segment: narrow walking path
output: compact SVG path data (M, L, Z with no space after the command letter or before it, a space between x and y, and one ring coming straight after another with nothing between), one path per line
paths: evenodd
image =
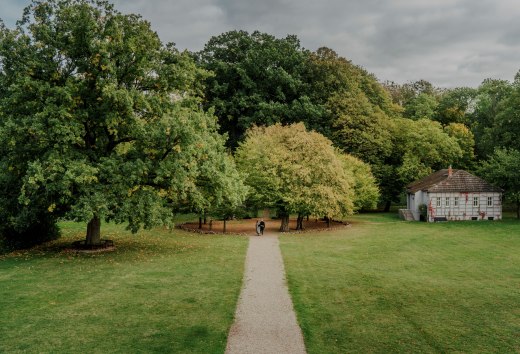
M243 286L236 312L235 321L230 331L226 350L226 354L293 353L306 353L301 330L298 325L286 283L284 267L277 234L266 234L261 237L251 235L246 260L246 267Z

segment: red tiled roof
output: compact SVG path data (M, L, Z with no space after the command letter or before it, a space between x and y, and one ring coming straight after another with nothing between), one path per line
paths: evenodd
M452 169L452 177L448 177L448 169L443 169L412 183L407 186L407 192L414 193L420 190L431 192L503 192L500 188L493 186L482 179L463 170Z

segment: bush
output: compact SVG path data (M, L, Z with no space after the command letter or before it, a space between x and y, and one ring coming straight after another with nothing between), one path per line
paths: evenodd
M29 248L36 245L59 238L60 234L60 231L54 219L55 218L43 217L40 219L22 227L17 227L14 225L5 225L0 230L0 249L4 251L19 249Z
M426 204L420 204L419 206L419 210L420 220L422 221L426 221L427 219L427 208L428 208Z

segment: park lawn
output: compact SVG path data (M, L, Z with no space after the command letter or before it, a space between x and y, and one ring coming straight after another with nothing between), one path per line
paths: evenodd
M309 353L466 352L520 353L520 222L512 219L498 222L459 222L430 224L414 222L404 222L389 214L367 214L352 217L352 227L339 231L316 234L288 235L280 239L291 294Z
M85 224L61 223L64 237L43 247L0 256L0 353L28 352L51 353L132 353L137 352L224 353L228 331L232 323L241 285L248 238L235 236L199 235L178 230L157 229L132 235L121 226L102 225L103 236L114 240L117 248L114 252L98 254L77 254L66 250L72 240L82 239L86 229Z

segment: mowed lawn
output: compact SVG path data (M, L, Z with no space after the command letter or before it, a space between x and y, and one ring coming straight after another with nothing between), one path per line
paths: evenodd
M243 275L247 238L235 236L198 235L176 230L172 231L159 229L132 235L119 226L103 225L102 230L106 237L114 240L117 248L114 252L99 254L77 254L66 250L72 240L81 239L86 231L85 225L66 222L63 226L64 237L48 246L26 251L0 256L0 353L32 352L36 353L222 353L225 348L228 331L232 323Z
M334 232L281 237L281 246L286 268L290 290L309 353L466 352L520 353L520 222L512 219L499 222L413 223L400 221L395 215L385 214L358 215L351 219L352 227Z

